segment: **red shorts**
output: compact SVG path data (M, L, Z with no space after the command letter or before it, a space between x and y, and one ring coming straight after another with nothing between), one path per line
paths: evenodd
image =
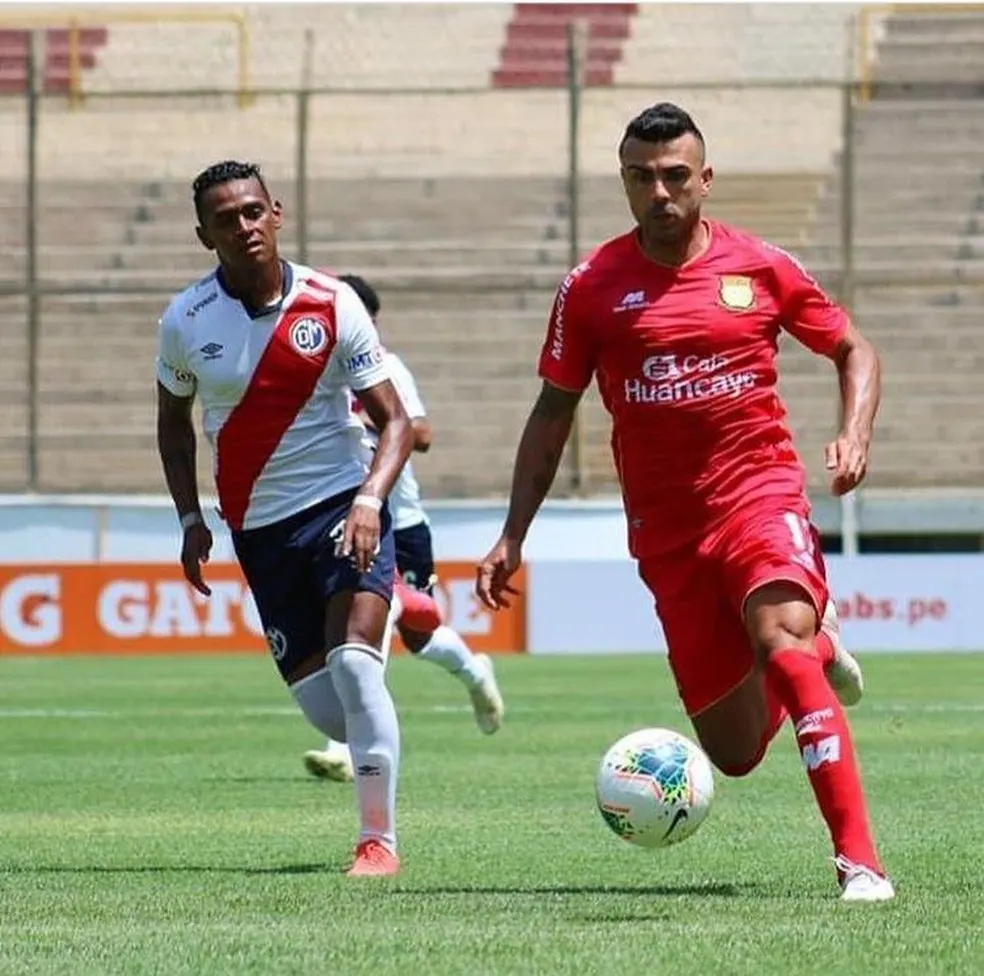
M817 531L804 515L805 505L795 505L791 511L776 504L756 504L734 515L716 529L694 550L639 561L639 574L654 596L657 611L667 640L669 661L687 715L694 716L725 697L746 678L753 668L753 654L742 616L747 596L769 582L788 581L800 586L815 606L819 623L828 598L826 573Z

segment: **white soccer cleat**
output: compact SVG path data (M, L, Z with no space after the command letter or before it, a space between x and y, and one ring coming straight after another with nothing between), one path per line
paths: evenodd
M333 742L324 750L310 750L304 754L303 759L304 765L308 772L315 777L332 781L345 783L354 781L354 770L350 752L348 746L343 743Z
M835 859L835 864L841 874L841 884L842 892L840 900L847 902L882 902L894 899L895 895L894 887L889 879L869 868L852 862L838 855Z
M835 654L834 660L826 666L825 671L828 682L842 705L848 707L856 705L862 698L864 687L863 673L859 663L845 648L840 639L836 607L833 600L828 600L821 623L821 628L831 640Z
M482 677L476 685L468 690L474 711L475 719L480 730L487 735L495 733L501 726L504 713L504 702L498 687L491 658L484 654L476 654L473 659L482 672Z

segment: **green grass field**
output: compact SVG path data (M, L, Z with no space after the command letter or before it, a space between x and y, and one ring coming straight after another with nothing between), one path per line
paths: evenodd
M663 724L687 732L661 658L507 659L498 665L509 708L505 728L490 740L478 735L457 684L435 669L402 657L392 664L391 681L404 724L400 825L404 872L396 879L350 881L341 876L356 828L352 788L313 781L302 771L300 753L319 744L263 657L188 659L0 659L0 973L61 974L559 974L819 974L984 973L984 655L867 657L868 698L854 711L854 726L882 850L900 894L892 905L839 905L825 836L787 730L763 766L744 782L719 779L712 816L691 841L660 853L630 848L608 832L592 804L595 763L612 740L638 726Z

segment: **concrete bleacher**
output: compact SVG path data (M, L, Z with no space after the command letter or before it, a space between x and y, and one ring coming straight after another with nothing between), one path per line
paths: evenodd
M590 86L611 86L616 66L621 61L626 40L631 36L633 19L638 12L639 5L614 3L596 4L549 4L520 3L512 5L512 15L506 29L492 81L498 87L566 87L569 76L569 26L573 18L583 25L583 80Z
M869 100L858 105L853 129L855 260L862 277L853 308L859 324L878 346L884 365L884 398L870 483L874 487L978 486L984 456L984 421L976 404L979 371L984 362L984 334L974 325L984 318L984 13L899 9L876 24ZM800 249L805 260L820 268L840 259L841 182L835 175L824 185L807 245ZM803 449L818 457L821 444L814 411L827 380L805 356L789 356L790 381L804 394L793 399L792 408Z
M479 495L505 492L518 434L538 385L533 370L553 289L568 263L566 92L491 88L512 11L508 5L383 5L247 5L253 40L252 78L269 89L298 85L304 30L316 32L311 83L338 90L310 101L309 261L370 275L384 295L384 337L415 369L432 414L439 448L417 465L428 495ZM288 208L283 250L294 254L295 99L276 93L240 110L233 99L90 97L80 111L46 101L41 132L40 273L47 288L95 292L45 296L41 311L41 487L48 490L160 490L162 482L154 452L152 363L156 321L169 293L211 267L195 238L188 182L201 167L227 154L259 160ZM803 254L836 289L840 95L831 88L741 89L740 83L758 80L839 79L851 5L639 5L611 85L583 93L581 250L629 226L617 178L615 148L626 119L652 100L670 98L690 108L706 131L719 177L708 209ZM984 119L979 103L939 104L918 120L875 90L858 116L858 266L860 276L881 273L890 283L859 288L855 313L886 355L886 401L873 484L959 484L973 476L974 445L984 443L969 414L962 378L913 444L913 417L925 409L929 373L911 368L915 352L953 358L983 291L958 282L961 269L975 269L973 139ZM108 42L85 81L92 92L234 85L235 45L227 23L209 21L175 38L175 23L110 25ZM783 353L793 421L815 484L823 480L818 447L835 425L836 383L827 364L791 351ZM3 487L22 487L26 341L19 306L10 306L1 322L0 401L6 405L0 435ZM11 290L24 274L23 154L0 160L0 217L14 230L11 246L0 252L0 288ZM590 491L612 488L605 419L592 393L583 415ZM892 167L906 130L941 149L912 164L927 179L939 165L936 195L908 168ZM0 140L23 140L23 107L0 102ZM970 155L942 159L962 116ZM943 281L923 291L893 285L931 268ZM951 414L965 437L963 449L938 447ZM929 457L935 440L941 463L912 466L910 457ZM731 83L730 90L700 87L709 78ZM976 360L970 354L954 366L958 376ZM209 489L209 467L202 452L202 486ZM934 346L916 330L931 322ZM673 76L674 89L652 84ZM884 30L879 57L894 32Z

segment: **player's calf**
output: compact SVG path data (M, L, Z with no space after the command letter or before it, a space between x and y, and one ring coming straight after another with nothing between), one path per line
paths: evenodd
M478 728L485 734L494 734L501 726L504 713L503 699L496 680L492 660L485 655L475 655L458 633L443 623L435 600L428 594L399 583L397 589L404 607L399 620L400 633L408 649L417 659L431 662L458 679L467 688Z
M394 704L385 683L382 655L372 644L349 641L332 648L327 657L328 671L344 709L347 738L353 761L361 818L360 844L377 841L396 854L395 800L400 751L400 734Z
M786 711L768 688L762 674L756 669L724 698L692 717L692 723L701 745L711 761L722 774L734 778L744 777L753 771L765 757L769 745L786 718Z
M830 832L836 856L875 875L884 876L875 848L849 726L838 698L828 682L824 670L829 654L818 653L814 639L818 624L815 611L804 595L790 594L788 586L767 586L749 597L746 607L746 625L756 653L764 660L765 679L777 699L785 706L794 724L797 744L819 807Z

